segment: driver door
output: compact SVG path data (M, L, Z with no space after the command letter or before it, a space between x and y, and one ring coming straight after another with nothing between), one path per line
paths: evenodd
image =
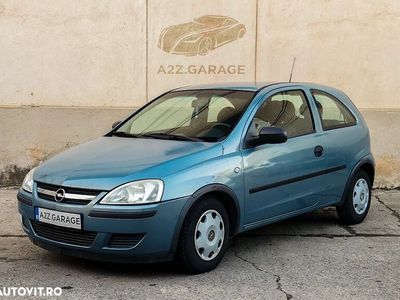
M287 132L288 140L281 144L266 144L242 149L245 177L245 226L249 228L293 214L307 210L317 205L323 193L325 184L324 176L319 173L325 168L325 154L314 150L323 145L323 136L315 131L314 123L309 103L304 90L297 88L293 89L285 89L277 92L260 104L250 126L248 134L253 134L263 127L270 126L280 127Z

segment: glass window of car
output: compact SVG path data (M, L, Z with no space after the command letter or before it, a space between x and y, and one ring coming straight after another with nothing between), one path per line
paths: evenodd
M266 100L258 110L252 122L253 131L257 129L258 133L263 127L278 127L283 129L286 131L289 138L309 134L315 132L314 129L313 121L309 106L305 95L302 91L296 90L291 91L287 91L275 94Z
M224 139L231 131L252 99L255 93L247 91L217 90L192 90L188 91L176 91L165 94L152 102L130 118L119 128L111 134L120 136L133 137L159 138L172 139L187 139L212 142L218 141Z
M331 95L321 91L315 90L312 93L321 119L322 125L324 130L326 130L344 127L351 126L356 124L356 119L354 116L344 104L336 98Z

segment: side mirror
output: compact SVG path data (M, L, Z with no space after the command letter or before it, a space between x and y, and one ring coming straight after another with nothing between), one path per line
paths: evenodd
M121 122L122 121L117 121L112 124L112 129L113 129L118 126Z
M258 136L250 140L250 145L255 146L265 144L274 144L285 143L287 140L287 133L282 128L276 127L263 127L260 132Z

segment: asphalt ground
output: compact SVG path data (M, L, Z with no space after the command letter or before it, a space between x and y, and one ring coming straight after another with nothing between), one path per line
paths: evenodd
M71 299L400 299L400 190L374 190L369 216L363 223L355 226L340 226L334 208L328 208L251 231L234 238L226 255L219 267L215 270L205 274L195 275L187 275L180 272L173 263L148 265L116 264L90 261L56 255L41 249L33 245L20 227L20 220L17 210L16 189L0 189L0 287L62 287L62 295L58 299L66 298Z

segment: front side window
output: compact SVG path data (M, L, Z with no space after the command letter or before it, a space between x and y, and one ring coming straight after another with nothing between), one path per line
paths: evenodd
M292 91L288 91L279 93L272 96L265 101L256 113L251 126L254 133L255 129L259 132L263 127L278 127L284 129L287 133L288 137L294 137L312 133L314 132L313 120L311 115L309 106L305 94L301 91L296 90Z
M354 116L344 104L337 99L331 95L321 91L314 90L312 93L321 119L322 125L324 130L326 130L351 126L356 124L356 120Z
M252 99L255 93L246 91L216 90L192 90L188 91L182 91L170 92L157 99L126 121L113 135L132 137L139 137L188 140L214 142L224 139L231 131Z

